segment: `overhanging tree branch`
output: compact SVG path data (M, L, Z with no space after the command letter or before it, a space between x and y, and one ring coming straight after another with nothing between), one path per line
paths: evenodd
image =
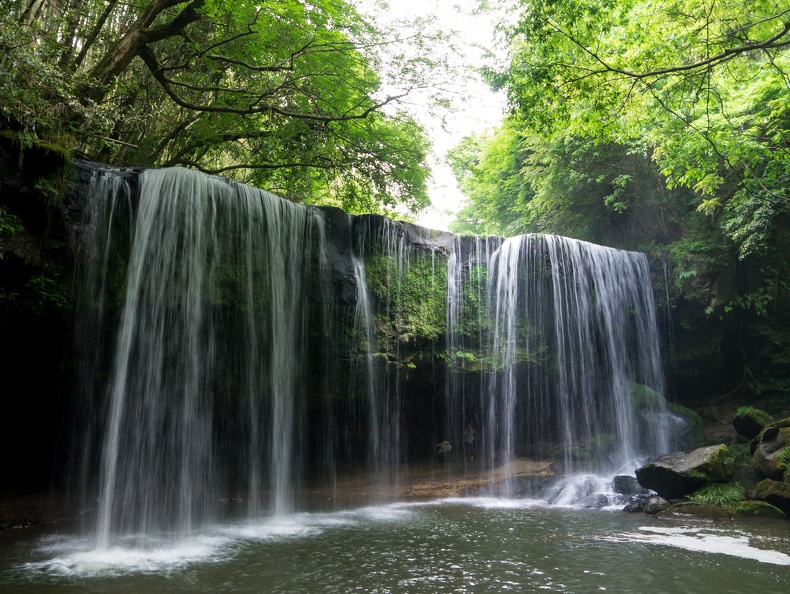
M139 54L154 77L168 96L179 106L198 112L213 113L222 113L238 115L252 115L266 113L276 114L284 117L308 121L314 121L327 123L363 119L367 118L374 112L393 102L408 96L410 89L398 95L389 96L383 100L375 103L358 113L348 113L333 115L293 111L279 107L270 103L245 107L237 107L213 104L209 105L203 105L186 100L177 94L173 88L173 82L165 76L164 69L153 51L149 46L143 46Z
M588 76L609 73L614 73L629 78L639 79L656 78L667 75L709 68L726 62L742 54L759 50L779 49L790 47L790 39L786 39L790 33L790 20L784 23L780 31L769 38L761 41L747 43L731 48L727 48L716 54L692 63L651 70L644 72L636 72L618 68L609 64L596 52L589 49L575 37L550 19L546 19L546 23L554 30L576 46L603 67L598 70L590 69ZM790 13L790 8L779 14L775 18ZM754 24L742 28L742 29L754 27Z

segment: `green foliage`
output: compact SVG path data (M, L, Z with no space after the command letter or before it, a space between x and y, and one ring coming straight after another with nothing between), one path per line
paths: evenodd
M368 211L414 213L429 204L426 191L428 142L423 128L405 112L403 99L414 89L441 85L443 63L427 41L448 41L428 21L389 31L376 28L346 0L323 0L306 4L298 0L287 0L264 6L211 0L147 0L139 3L57 0L45 3L14 0L0 18L0 125L22 146L66 147L79 156L121 165L148 166L189 166L261 186L301 202L338 205L352 212ZM406 43L422 48L417 56L405 51Z
M476 234L515 235L529 230L529 206L534 193L522 174L529 150L513 122L507 120L502 127L489 134L470 136L448 153L448 161L456 177L460 188L468 198L467 205L459 212L450 229L457 233Z
M742 486L737 483L715 483L707 485L689 496L692 501L717 505L722 506L744 501L746 498L745 492Z
M697 213L692 213L690 217L689 228L689 236L674 242L668 249L674 273L674 283L676 291L687 299L708 303L711 296L707 293L710 289L711 277L718 274L723 262L727 262L730 251L726 240L718 230L710 228L706 221Z
M779 465L785 473L786 476L790 471L790 446L786 446L776 455L776 459Z
M20 26L14 11L3 10L0 14L0 117L0 128L23 148L29 148L47 142L51 147L69 145L80 126L63 116L67 113L78 114L84 127L92 129L97 134L105 134L111 126L111 118L106 108L88 100L81 100L76 93L78 78L58 67L55 57L61 47L51 36L41 35L30 26Z
M570 0L520 1L512 3L500 33L509 50L509 60L484 70L493 88L506 90L512 110L502 127L482 137L467 138L451 155L451 164L468 201L453 228L457 232L521 233L530 231L557 233L620 247L653 251L669 245L676 296L705 308L706 314L722 316L738 311L769 318L790 291L787 256L790 251L790 92L786 82L790 64L790 31L786 25L787 10L769 0L745 4L730 0L651 2L647 0L597 0L581 3Z
M71 277L64 269L64 264L52 261L43 261L20 286L0 287L0 307L9 312L20 312L40 315L55 312L62 313L69 308L71 296Z
M434 340L444 335L446 327L446 303L447 271L446 258L432 252L427 254L417 249L406 254L393 253L385 255L378 246L367 254L365 260L365 272L369 287L378 300L377 310L383 318L381 323L388 327L390 331L382 333L401 341Z
M9 212L7 208L0 203L0 239L23 233L23 226L19 218L15 215ZM0 251L0 258L2 258L2 254Z
M668 189L684 187L694 190L700 211L712 216L738 248L742 259L769 250L790 209L787 192L790 167L790 111L790 90L785 82L790 62L790 32L785 25L787 11L770 0L760 0L746 4L732 0L713 0L702 3L683 0L656 3L645 0L597 0L581 3L570 0L545 0L520 4L520 10L503 29L510 46L511 61L504 68L488 69L489 80L496 88L504 88L525 129L550 141L571 136L590 137L597 143L638 144L658 163ZM616 185L604 202L618 213L628 207Z

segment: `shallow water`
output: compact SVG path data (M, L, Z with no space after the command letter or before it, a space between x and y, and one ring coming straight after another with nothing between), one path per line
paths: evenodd
M390 505L324 513L305 513L209 527L187 540L122 540L106 550L93 550L93 541L65 535L30 538L0 539L0 591L5 592L379 592L635 592L741 592L782 593L790 591L790 523L777 521L687 524L664 522L641 514L548 507L539 501L483 499L451 499L427 503Z

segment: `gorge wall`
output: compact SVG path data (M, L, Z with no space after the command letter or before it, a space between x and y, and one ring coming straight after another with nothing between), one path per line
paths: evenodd
M481 360L460 333L456 344L448 344L447 325L454 315L444 298L452 276L440 276L453 252L463 261L473 251L491 249L499 240L459 240L448 234L429 231L409 224L393 223L377 216L350 217L333 209L319 209L325 222L326 262L333 272L328 280L315 273L304 278L304 293L315 296L321 293L320 282L332 284L332 303L315 298L307 305L315 317L327 319L325 307L335 308L330 315L348 318L340 327L356 329L346 337L334 337L354 348L372 348L360 323L360 273L369 281L371 307L400 312L387 324L371 319L376 337L372 358L327 360L320 357L305 357L313 363L300 370L314 391L331 386L350 386L376 374L383 386L357 386L360 394L370 389L404 394L398 413L403 425L377 437L382 450L404 447L412 451L398 452L407 458L424 456L440 440L450 436L457 444L469 410L448 419L447 389L475 396L490 385ZM20 448L19 439L6 433L4 448L19 451L4 479L9 486L48 485L65 466L66 459L53 454L74 420L73 398L85 369L85 355L74 351L73 311L61 297L71 293L71 272L84 224L85 195L96 166L78 163L69 169L70 189L65 198L40 184L43 163L52 156L29 154L20 177L16 164L4 170L3 205L19 220L22 231L2 235L3 336L3 361L9 416L28 427L29 440ZM697 408L726 401L775 400L777 408L783 406L783 389L755 391L747 375L779 377L788 352L786 308L771 309L769 318L707 316L703 310L730 290L739 276L726 266L695 276L694 299L683 299L657 259L652 266L659 312L665 313L661 335L668 365L668 397ZM348 434L338 441L336 454L350 465L359 460L366 428L360 424L358 436ZM350 247L360 253L383 245L382 236L393 237L390 253L370 253L362 270L339 252ZM304 450L294 454L313 461L326 453L327 434L305 435ZM334 412L315 402L297 414L310 418L352 414L340 400ZM375 284L399 267L410 277L393 296L390 285ZM310 344L319 344L326 338L323 324L309 324ZM518 443L519 453L533 453L547 444ZM384 372L374 374L359 368L360 361L372 361ZM476 308L474 291L463 295L469 312ZM385 405L375 413L383 418L395 412ZM462 374L448 373L448 358L461 370ZM129 188L134 192L136 172L129 171ZM57 180L58 159L52 157L54 176ZM399 442L406 428L413 438ZM525 362L536 353L521 352Z

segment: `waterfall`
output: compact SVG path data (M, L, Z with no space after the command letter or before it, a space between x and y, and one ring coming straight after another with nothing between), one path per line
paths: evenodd
M188 532L211 517L218 497L228 490L244 492L251 513L257 511L261 490L268 490L271 510L281 514L289 510L299 452L307 303L303 298L310 274L313 233L321 214L258 190L181 169L145 171L139 178L138 201L124 213L131 218L128 238L129 252L110 374L106 387L106 409L99 478L98 543L106 546L111 534L166 529ZM88 312L94 318L87 323L103 333L114 320L105 318L103 294ZM101 213L107 209L100 201L118 193L101 181L105 194L94 207ZM86 272L85 280L102 277L92 266ZM106 262L87 255L108 273ZM116 239L107 234L102 240L105 244ZM90 228L100 234L99 224Z
M567 472L598 471L610 472L631 466L637 458L669 448L666 427L659 422L641 423L636 417L631 385L644 384L661 393L663 389L660 354L648 263L644 254L617 250L553 235L524 235L497 243L477 241L470 249L467 261L461 262L459 246L448 259L448 347L459 354L464 339L471 342L469 350L478 354L482 376L476 409L464 415L478 417L488 467L505 464L519 456L555 457ZM459 390L465 394L455 399L470 402L470 388L462 386L465 361L456 357L448 369L450 390ZM476 300L467 298L459 288L468 286L467 292L478 291Z
M553 459L563 473L612 473L670 448L660 402L634 399L635 386L664 392L649 268L646 256L552 235L528 235L511 238L452 236L373 215L351 216L336 209L305 207L253 188L182 169L133 171L94 169L80 238L77 336L82 363L81 396L72 415L81 444L75 450L71 476L88 501L96 499L97 544L106 547L123 534L188 534L225 513L284 515L297 509L297 492L328 487L332 498L342 495L341 476L375 477L372 493L399 495L406 464L443 462L442 471L485 472L520 458ZM436 443L450 441L453 455L436 461ZM519 493L506 482L496 492L511 497ZM464 443L465 427L474 431L473 444Z

